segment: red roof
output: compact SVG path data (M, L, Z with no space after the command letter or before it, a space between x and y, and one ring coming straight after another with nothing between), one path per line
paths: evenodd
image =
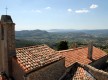
M41 45L39 46L33 46L21 48L17 48L16 51L16 53L17 61L24 71L27 72L32 70L36 68L38 68L45 65L53 62L61 59L62 58L61 54L59 54L54 50L50 48L46 45Z
M88 64L92 62L93 61L89 59L88 56L88 47L80 47L82 48L71 49L60 51L58 52L61 53L64 58L65 56L65 66L68 67L75 63L76 62L83 64ZM93 48L93 52L92 56L93 60L97 60L105 56L106 55L108 55L103 51L98 48L94 47Z
M73 80L96 80L92 75L82 68L80 67L78 67L77 70L74 75L72 79Z

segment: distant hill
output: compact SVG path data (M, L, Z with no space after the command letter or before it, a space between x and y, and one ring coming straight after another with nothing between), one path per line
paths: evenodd
M91 30L81 30L69 29L50 29L52 30L48 30L48 32L55 32L62 33L75 32L82 32L87 34L94 35L96 37L107 37L108 35L108 29L103 29Z
M108 29L101 29L97 30L81 30L81 32L82 32L93 35L97 37L108 37Z
M28 37L29 36L40 36L41 34L41 36L49 34L47 33L49 32L42 30L24 30L20 31L16 31L16 36L21 36L19 37L23 36L27 37L26 36Z
M84 39L88 41L89 38L93 38L93 36L89 34L87 34L83 32L49 32L42 30L24 30L22 31L18 31L14 32L17 34L15 34L16 38L16 41L17 47L26 46L38 44L46 44L51 46L52 47L56 45L56 43L57 43L62 40L71 41L69 42L76 41L82 41Z
M48 46L55 48L53 47L57 46L57 43L63 40L65 40L69 42L69 46L70 44L71 46L72 42L76 42L81 45L84 44L88 44L89 41L93 41L96 46L101 46L102 48L107 49L103 47L105 47L108 46L107 43L108 45L108 32L107 28L106 30L64 30L60 29L62 30L52 30L48 31L42 30L28 30L18 31L14 32L17 34L15 34L16 36L16 41L17 47L21 47L26 46L40 44L45 44L50 45Z
M58 32L49 32L42 30L24 30L22 31L16 31L16 38L24 39L28 39L33 40L38 39L42 40L40 39L59 39L57 40L62 39L78 38L89 37L94 37L90 34L88 34L84 32L78 31L70 31L66 30L68 31L63 30L63 32L61 29L61 32L56 31Z
M46 38L49 37L49 33L47 31L41 30L24 30L22 31L16 31L15 34L16 32L15 36L16 34L16 39L20 39L33 40L42 38Z
M73 32L78 30L70 29L52 29L50 30L46 30L49 32Z
M18 39L22 39L33 40L33 41L38 39L42 40L40 39L48 39L46 40L51 39L59 39L57 40L62 39L79 38L89 38L102 37L103 38L104 37L108 37L108 29L103 30L105 29L101 30L72 30L58 29L54 29L52 30L47 31L43 30L30 30L16 31L16 38Z

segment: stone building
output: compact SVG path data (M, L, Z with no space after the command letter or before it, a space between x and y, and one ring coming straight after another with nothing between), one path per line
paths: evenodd
M91 45L90 43L88 47L83 47L71 49L59 51L60 54L64 57L65 57L65 67L67 68L65 72L61 78L58 80L108 80L108 54L107 56L106 52L103 51L98 48L97 48L93 46L92 47L92 43Z
M59 80L108 80L108 73L102 70L97 69L89 65L83 65L79 63L74 63L71 67L71 68L66 70L66 71L63 75Z
M77 77L75 73L78 72L79 72L79 74L86 71L88 72L90 71L87 71L89 65L94 67L98 69L103 69L107 70L108 65L107 63L108 55L103 51L91 45L90 43L89 47L84 47L71 49L59 51L56 51L52 49L46 45L45 44L36 46L32 46L20 48L16 48L15 45L15 23L14 23L9 15L3 15L1 16L0 25L0 70L1 74L0 76L0 80L39 80L70 80L74 77L72 76ZM93 76L92 78L92 74L89 74L91 78L95 80ZM75 78L75 80L80 80L82 79L77 79ZM95 73L98 70L94 70ZM91 71L92 73L92 69L90 69ZM100 73L99 73L100 75L102 74ZM86 66L81 66L84 65ZM106 72L105 75L106 77ZM82 74L81 77L83 76ZM90 79L85 79L88 80ZM103 66L104 64L104 68ZM78 67L78 71L77 69ZM79 65L80 64L82 65ZM80 72L81 71L83 72ZM70 74L72 75L69 75Z
M14 80L45 80L58 80L63 73L64 73L65 70L64 61L65 63L64 58L61 54L59 54L54 50L48 47L47 45L33 46L21 48L15 48L15 25L12 20L10 16L8 15L3 15L1 16L0 27L0 71L3 72L9 79L9 77Z
M108 56L106 52L105 52L100 49L93 46L88 46L90 47L86 46L85 47L81 47L73 49L63 50L58 52L64 57L65 57L65 67L67 67L67 68L71 66L73 64L77 62L83 64L88 64L96 68L101 69L103 66L104 64L105 66L108 59ZM90 43L89 45L91 45Z
M63 74L65 70L65 66L64 59L62 56L52 49L50 48L46 45L42 45L38 46L33 46L21 48L17 48L16 51L17 55L16 53L16 57L14 57L12 61L13 63L13 75L15 80L44 80L42 79L49 80L58 80L62 74Z
M8 75L11 76L12 74L12 57L15 56L15 29L14 31L15 25L12 20L10 16L6 15L2 15L1 17L0 26L0 71L4 72Z

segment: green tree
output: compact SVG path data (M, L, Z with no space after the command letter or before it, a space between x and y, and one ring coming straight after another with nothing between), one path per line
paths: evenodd
M58 44L57 50L64 50L68 49L68 42L66 41L60 41Z

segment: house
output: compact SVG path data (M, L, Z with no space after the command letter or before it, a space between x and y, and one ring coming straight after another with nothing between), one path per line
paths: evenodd
M102 69L103 65L106 65L106 61L108 60L108 54L107 56L106 52L102 51L101 49L97 48L94 46L91 45L93 44L89 44L89 46L81 47L73 49L63 50L58 52L64 57L65 57L65 67L67 67L67 68L73 64L77 62L83 64L88 64L95 67L99 69Z
M12 79L15 80L47 80L58 80L63 73L64 73L65 70L64 61L65 63L64 58L61 54L59 54L54 50L50 48L46 45L35 46L31 46L22 48L16 48L15 45L15 23L14 23L9 15L3 15L1 16L0 27L0 71L5 74L3 74L2 77L7 75L7 77Z
M65 69L64 62L64 58L54 50L50 48L46 45L41 45L37 46L33 46L21 48L17 48L16 50L16 54L15 58L14 56L12 60L13 64L12 62L13 68L13 75L15 80L44 80L42 79L49 80L58 80L63 73L64 73Z
M97 48L90 43L89 46L82 47L71 49L59 51L60 54L64 57L65 57L65 67L67 68L65 72L61 78L58 80L108 80L108 55L107 56L106 52L102 51L101 49Z
M92 76L96 72L98 73L96 69L93 74L92 71L92 69L89 69L88 66L91 68L90 66L92 66L98 69L100 69L107 70L108 68L107 62L108 56L105 52L91 45L90 43L89 47L83 47L79 48L71 49L60 51L56 51L52 49L46 45L45 44L41 45L33 46L18 48L15 47L15 23L12 22L11 16L7 15L3 15L1 16L0 25L0 73L0 80L57 80L61 79L59 80L76 79L77 77L77 72L79 76L79 74L84 72L83 76L86 76L92 79L98 78ZM107 75L106 73L102 76L106 75L105 76ZM100 75L102 74L100 73L99 73ZM86 72L87 74L84 73ZM90 70L91 72L89 72ZM88 76L89 74L90 76ZM79 65L80 64L82 65ZM82 75L81 76L82 78Z
M65 73L63 75L59 80L108 80L108 73L102 70L97 69L89 65L84 65L76 62L76 63L73 64L70 69L67 69Z

